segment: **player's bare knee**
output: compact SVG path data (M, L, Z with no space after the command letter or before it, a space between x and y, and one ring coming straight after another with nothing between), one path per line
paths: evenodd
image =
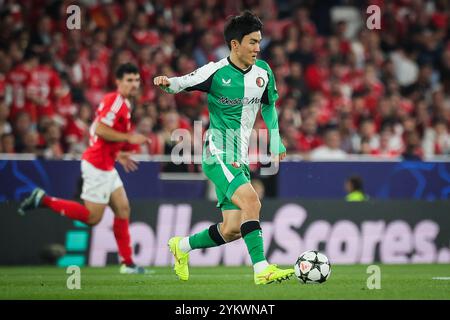
M221 230L222 236L226 242L230 242L236 240L240 238L240 230L239 228L235 228L225 227Z
M258 198L257 195L256 197L249 199L247 203L246 208L243 210L247 213L246 214L256 219L259 218L259 215L261 207L261 203Z
M101 220L102 216L95 215L91 214L88 219L87 224L90 226L94 226L98 224Z
M261 204L258 197L256 193L253 194L251 194L245 198L241 206L241 209L249 213L251 212L254 213L258 213L258 215L261 208Z

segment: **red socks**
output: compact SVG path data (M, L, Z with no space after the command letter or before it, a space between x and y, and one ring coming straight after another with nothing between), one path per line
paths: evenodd
M46 196L44 196L42 200L42 205L48 208L71 219L80 221L84 223L87 223L89 215L89 210L84 206L77 202ZM113 230L122 262L128 265L133 264L131 242L129 231L129 219L122 219L115 217L114 219Z
M123 219L115 217L114 220L113 229L116 240L118 246L119 254L122 260L122 263L125 263L127 265L133 264L132 258L132 254L131 241L129 231L129 219Z
M90 212L86 207L77 202L46 196L44 196L42 200L42 204L56 212L61 214L71 219L80 221L84 223L87 223Z

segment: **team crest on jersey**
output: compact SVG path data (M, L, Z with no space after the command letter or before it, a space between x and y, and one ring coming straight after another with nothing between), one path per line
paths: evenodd
M256 83L259 88L260 86L260 88L264 86L265 82L265 80L261 77L257 77L256 79Z

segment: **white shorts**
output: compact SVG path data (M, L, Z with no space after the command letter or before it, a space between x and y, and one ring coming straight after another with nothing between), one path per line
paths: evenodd
M111 193L117 189L123 186L123 184L118 173L115 169L108 171L101 170L95 167L87 161L83 160L81 162L81 170L83 182L81 197L84 200L100 204L108 204L110 197Z

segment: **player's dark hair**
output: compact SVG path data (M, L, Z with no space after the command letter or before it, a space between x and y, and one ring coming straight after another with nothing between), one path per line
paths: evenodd
M363 191L363 183L362 179L358 176L351 176L348 180L351 185L353 190L358 191L364 192Z
M117 68L115 73L116 79L122 79L125 74L139 74L139 70L137 66L131 63L125 63L123 64L122 64Z
M237 40L240 44L243 38L243 37L253 32L258 31L262 31L263 25L261 21L257 16L246 10L241 15L237 16L233 16L227 23L224 29L224 35L227 45L231 50L231 40Z

